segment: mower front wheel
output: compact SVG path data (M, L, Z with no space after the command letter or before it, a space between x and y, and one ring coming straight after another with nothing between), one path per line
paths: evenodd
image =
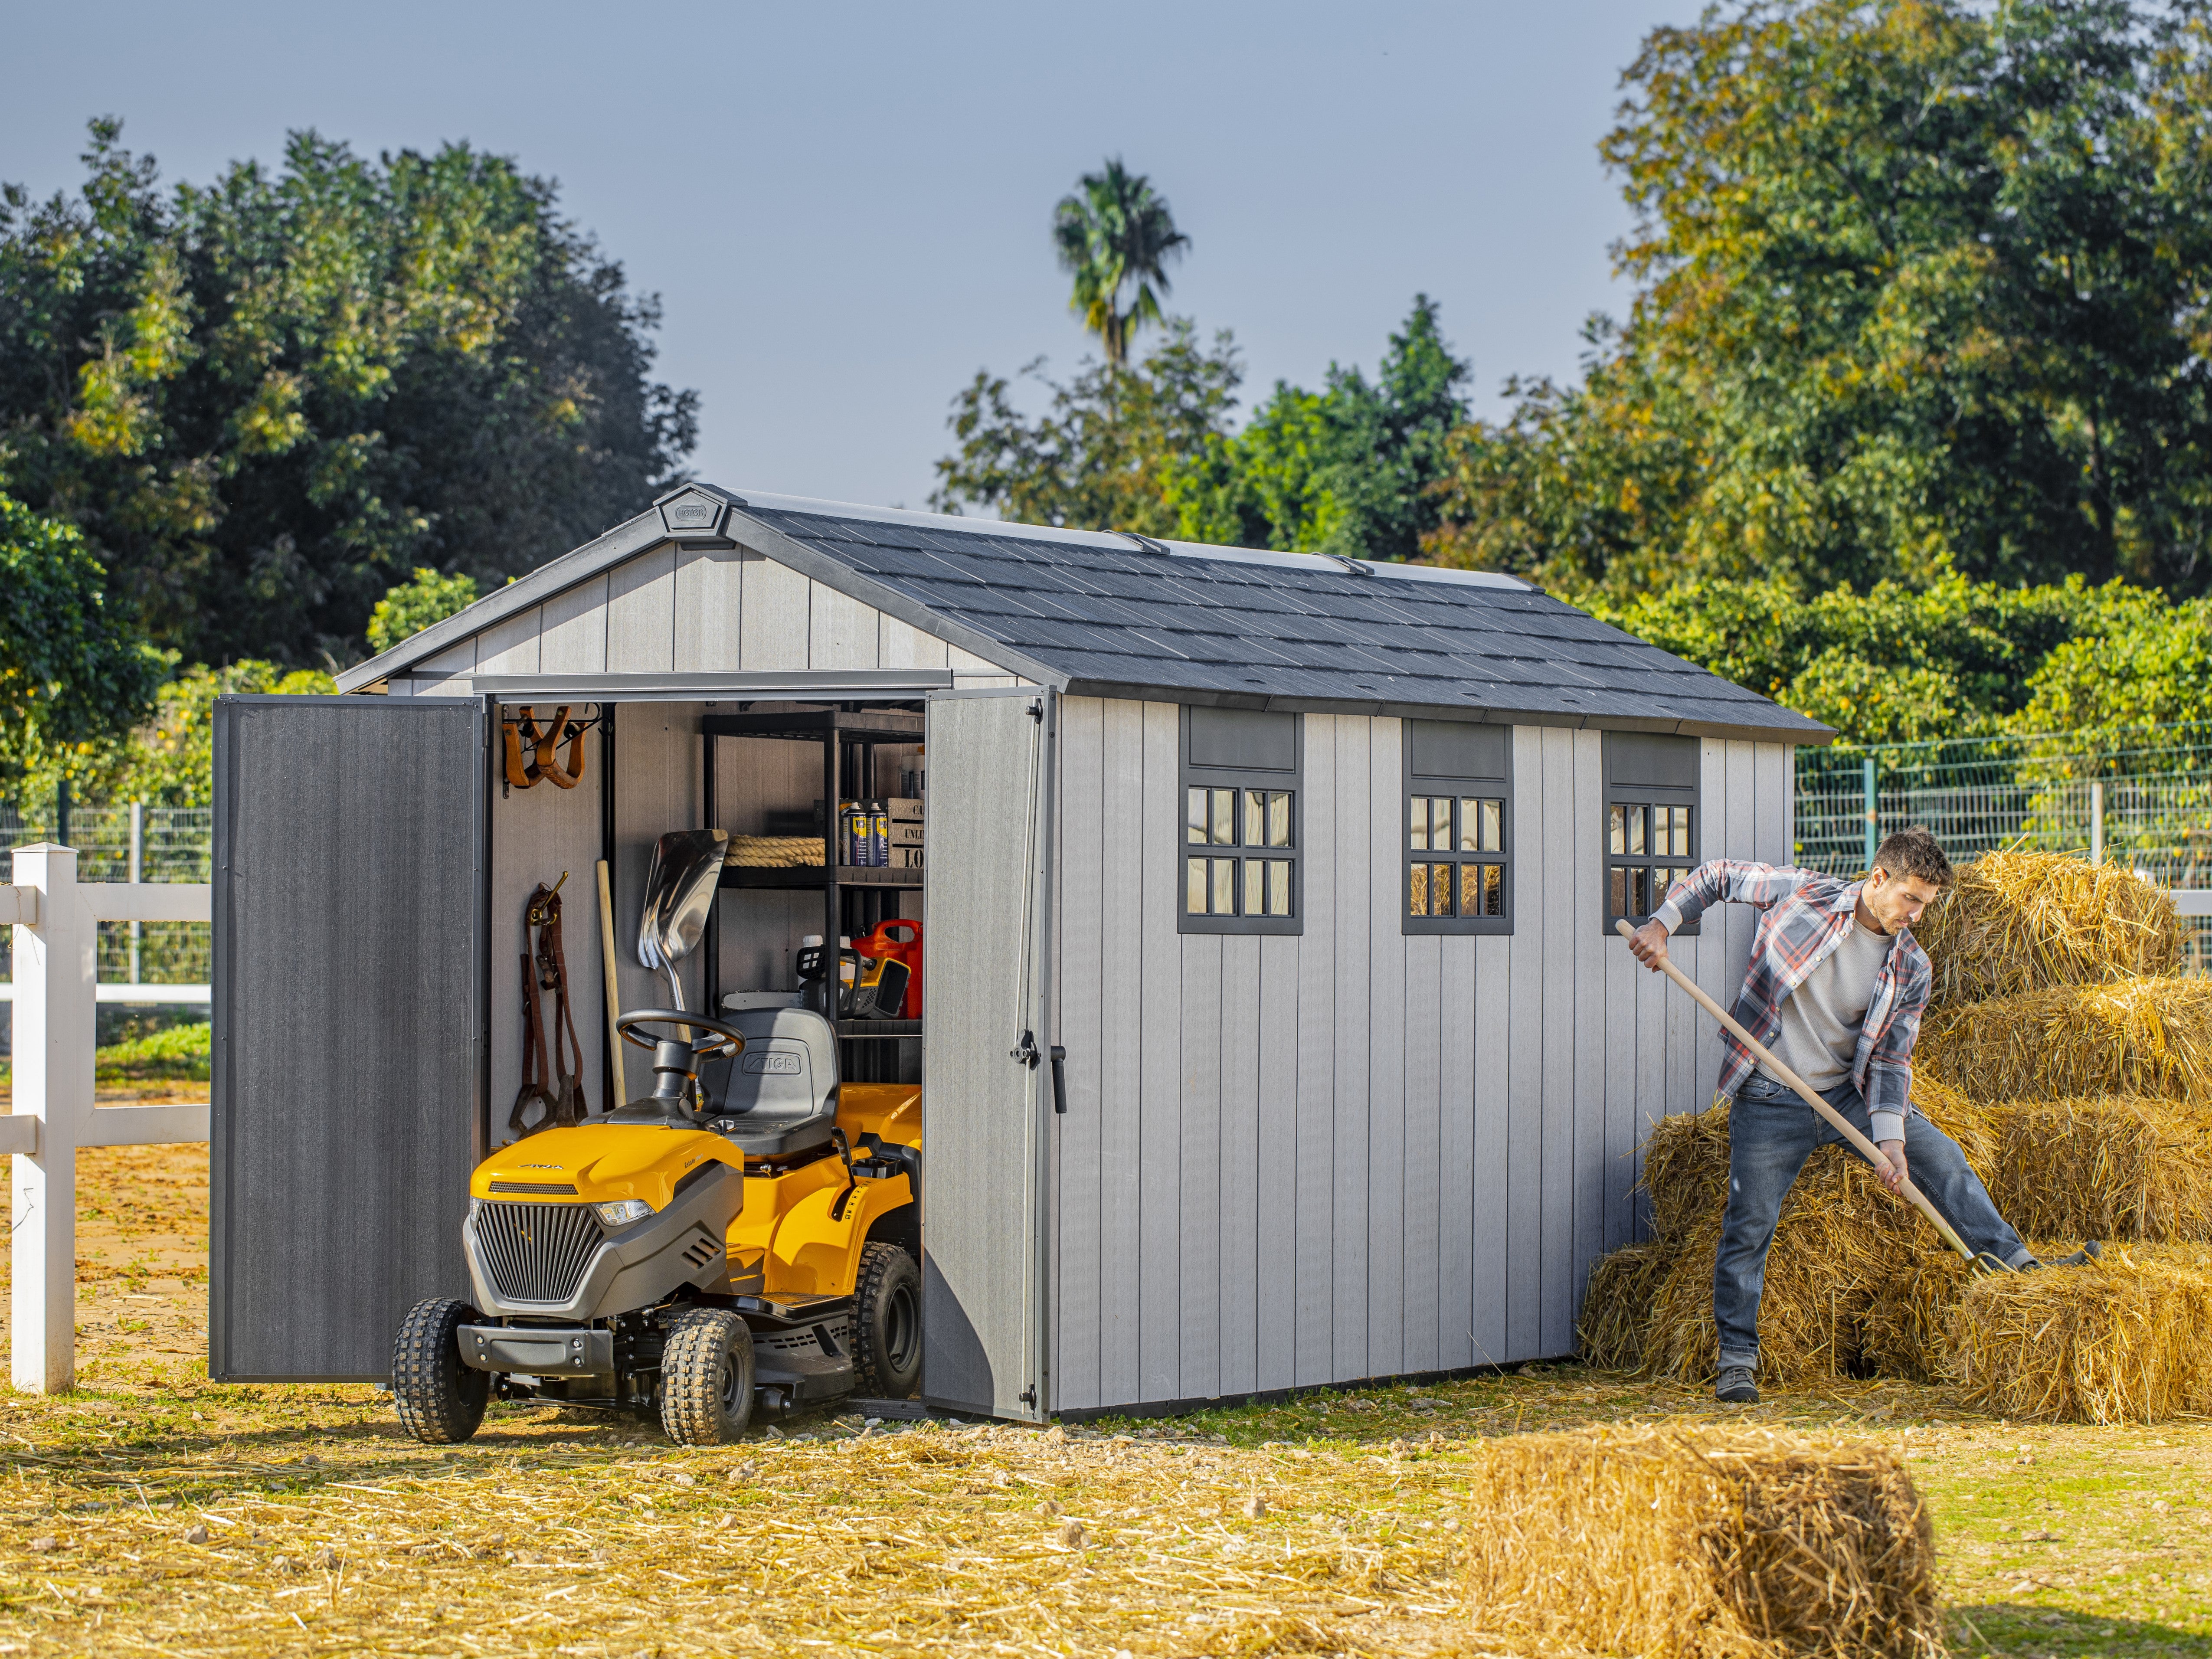
M864 1246L857 1277L854 1332L856 1368L860 1391L870 1397L896 1400L909 1397L918 1383L921 1367L921 1289L920 1272L911 1255L896 1244L878 1241Z
M490 1375L462 1364L457 1331L481 1317L472 1307L451 1299L428 1299L416 1305L404 1317L395 1340L392 1390L402 1424L417 1440L428 1444L454 1443L469 1440L479 1427L489 1400Z
M750 1420L755 1385L755 1364L750 1329L737 1313L712 1308L693 1308L677 1314L668 1323L661 1364L660 1413L662 1425L670 1438L684 1445L723 1444L741 1437Z

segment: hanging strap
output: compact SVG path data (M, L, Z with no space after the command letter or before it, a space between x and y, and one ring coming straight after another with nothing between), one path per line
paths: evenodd
M527 951L520 957L524 1035L521 1085L510 1111L509 1128L521 1138L550 1126L556 1119L559 1103L544 1082L547 1069L547 1054L538 1008L538 988L532 975L531 957ZM528 1121L528 1110L533 1104L543 1109L536 1121Z
M544 899L534 902L530 915L538 929L536 957L539 987L554 994L555 1004L551 1036L553 1070L554 1121L565 1124L581 1123L590 1113L581 1083L582 1056L568 985L562 936L562 915L557 883L553 890L538 887Z

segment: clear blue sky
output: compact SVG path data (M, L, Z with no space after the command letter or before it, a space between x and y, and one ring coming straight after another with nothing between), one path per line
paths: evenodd
M1511 372L1571 374L1587 312L1626 307L1605 253L1627 216L1594 149L1620 97L1618 77L1649 27L1695 16L1692 0L1346 3L886 6L474 4L8 4L0 7L9 74L0 110L0 177L43 194L76 185L86 118L119 114L131 147L158 156L166 179L207 180L233 158L278 159L286 131L312 126L368 154L464 138L561 181L562 206L665 304L659 374L702 393L699 474L715 482L882 504L924 504L951 396L982 365L1007 374L1039 353L1068 370L1086 348L1047 240L1052 204L1109 152L1152 177L1194 246L1174 275L1173 309L1237 332L1256 393L1279 377L1315 384L1332 359L1370 368L1418 289L1438 297L1449 335L1475 365L1479 409Z

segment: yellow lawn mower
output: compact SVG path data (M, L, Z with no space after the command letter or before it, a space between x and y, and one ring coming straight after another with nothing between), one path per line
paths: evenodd
M834 1030L818 1012L790 1007L739 1012L726 1019L686 1011L675 964L696 945L708 918L728 837L717 830L664 835L654 848L641 928L640 960L666 975L672 1006L620 1015L622 1038L653 1052L653 1092L582 1125L545 1128L495 1152L474 1171L464 1238L472 1299L427 1299L409 1311L395 1340L392 1386L402 1423L427 1444L469 1439L492 1397L656 1414L669 1437L684 1444L714 1444L738 1437L754 1417L812 1408L856 1393L895 1400L912 1394L921 1372L920 1089L904 1085L840 1085Z

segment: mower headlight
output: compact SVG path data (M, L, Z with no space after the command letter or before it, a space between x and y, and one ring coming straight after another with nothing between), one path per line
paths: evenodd
M598 1204L594 1206L602 1223L611 1227L625 1226L649 1217L653 1212L651 1206L641 1200L627 1199Z

